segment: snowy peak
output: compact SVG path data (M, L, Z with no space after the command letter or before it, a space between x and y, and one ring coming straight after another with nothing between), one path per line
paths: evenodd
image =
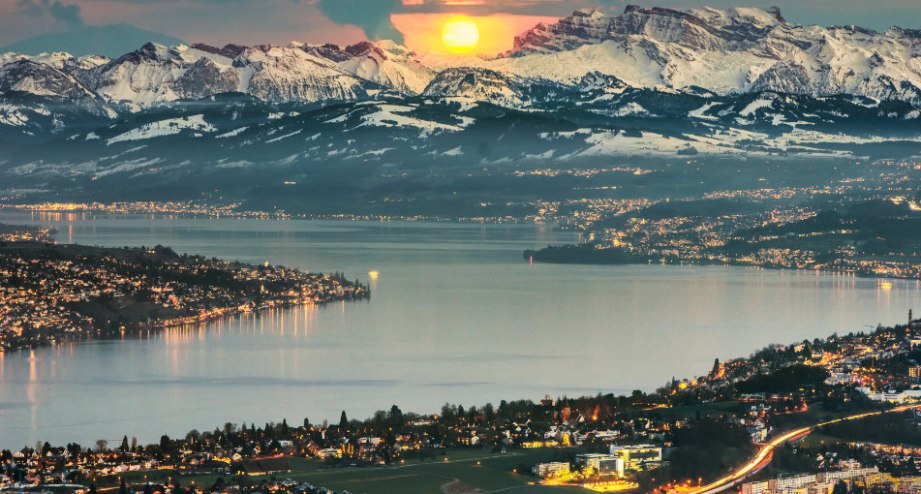
M359 78L404 94L419 95L435 76L434 71L414 58L412 52L404 47L391 42L370 43L366 41L340 49L337 45L315 46L304 48L309 52L334 62L345 71Z
M8 53L0 55L7 91L61 94L67 84L133 111L181 100L196 100L228 93L241 93L271 103L313 103L362 100L385 93L402 97L451 95L474 98L516 108L531 107L538 102L567 103L585 100L571 95L582 86L591 87L589 98L598 105L627 88L699 94L732 95L768 91L823 97L844 94L882 100L896 100L921 104L921 31L896 28L881 33L853 26L841 27L802 26L787 22L778 8L678 9L629 5L617 16L592 9L581 9L553 24L539 24L516 38L514 50L494 58L419 55L391 41L363 42L345 47L294 42L286 46L230 44L220 47L198 44L171 47L150 43L113 60L103 57L74 57L61 51L32 57ZM49 67L44 74L21 61Z
M208 53L225 57L229 59L233 59L237 57L245 51L247 47L241 45L231 44L227 44L220 48L201 43L196 43L191 46L191 48Z
M264 47L249 48L237 59L238 63L245 59L247 63L240 71L251 76L243 91L265 101L297 101L312 102L330 100L352 100L367 97L371 85L346 71L330 60L316 56L300 48Z
M921 86L921 38L914 31L894 28L884 33L853 27L800 26L786 21L779 9L736 8L726 9L705 8L685 10L630 5L619 15L609 17L595 11L581 10L553 25L539 25L517 38L515 49L493 62L491 68L499 67L520 77L550 79L569 84L594 71L617 77L632 86L683 91L696 87L722 94L732 94L766 90L818 96L849 94L881 99L899 99L921 103L914 95Z
M582 9L552 25L539 25L516 38L514 49L506 55L513 56L552 51L570 50L586 44L593 44L629 36L642 36L662 43L673 43L700 49L729 49L740 43L753 44L763 39L773 29L787 24L777 7L766 10L754 8L735 8L724 10L709 8L682 10L668 8L627 5L620 16L610 17L597 10Z
M647 8L628 6L622 15L612 19L610 30L611 36L645 36L655 41L676 44L694 49L713 50L733 50L750 48L764 39L774 28L783 24L778 10L774 13L754 8L721 10L710 8L696 9L687 11L655 7Z
M68 100L73 102L83 99L95 99L95 94L83 85L74 77L52 66L26 59L17 59L0 67L0 93L19 92L41 97L51 98L64 101Z
M486 69L470 68L457 68L445 70L438 74L425 90L423 95L428 97L449 98L461 98L478 101L486 101L500 106L515 107L523 106L527 98L520 86L506 76L498 72Z
M574 12L571 16L561 19L555 24L540 24L515 38L513 49L503 56L521 56L526 54L553 51L571 50L585 44L596 43L608 38L608 32L612 19L598 10L590 9L581 9Z

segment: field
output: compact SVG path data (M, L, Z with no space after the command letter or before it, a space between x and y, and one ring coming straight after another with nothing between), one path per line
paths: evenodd
M478 492L482 494L504 492L519 494L548 494L568 492L587 492L578 488L554 487L535 485L537 479L527 474L517 474L514 469L560 458L558 450L544 449L491 454L482 451L456 450L434 460L415 461L393 466L328 468L322 463L315 460L300 458L289 458L292 473L274 475L277 480L290 479L336 490L346 490L355 494L387 494L424 493L468 494ZM162 470L153 472L125 474L125 480L132 485L149 480L156 483L165 482L168 478L177 479L175 471ZM217 479L217 475L177 477L182 484L212 485ZM99 481L100 485L114 486L117 480L111 478ZM252 476L250 480L257 483L274 477Z

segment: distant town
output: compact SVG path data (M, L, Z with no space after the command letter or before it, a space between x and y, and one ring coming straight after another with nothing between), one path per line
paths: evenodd
M921 279L921 263L917 254L921 245L921 206L916 199L902 196L819 207L776 205L761 209L733 198L713 198L675 202L665 201L654 203L642 201L622 203L620 212L587 226L587 241L581 245L553 246L525 253L525 257L533 261L600 264L654 263L723 264L832 272L859 276Z
M525 492L620 491L684 494L709 494L734 489L744 494L859 493L917 493L921 485L921 322L910 312L905 324L761 349L749 357L715 362L708 372L696 378L674 379L653 393L611 394L574 398L563 396L476 405L446 404L435 415L405 412L395 405L364 420L350 419L345 410L334 423L303 418L259 425L227 423L210 431L190 431L183 437L162 436L157 443L143 445L127 434L119 443L53 445L46 443L0 451L0 490L7 492L44 492L233 493L428 492L433 489L456 494L482 492L476 482L489 482L498 491L521 489ZM359 287L338 282L331 289L339 296L360 294ZM240 268L240 273L262 272L259 267ZM265 277L281 268L266 268Z
M443 209L425 210L417 197L388 196L375 199L373 212L345 206L338 210L293 210L213 197L185 201L49 202L27 193L0 193L0 207L14 211L25 211L51 220L65 214L192 216L274 219L301 219L443 221L547 224L582 234L580 245L548 246L527 251L524 259L540 262L603 264L648 263L722 264L829 272L871 277L921 279L921 197L916 186L921 176L921 163L911 161L842 162L831 169L822 167L812 170L816 177L790 179L795 163L733 163L727 178L726 163L710 164L689 157L677 163L623 164L605 167L547 167L518 165L509 170L483 168L483 181L502 184L510 191L534 191L501 201L469 195L473 192L460 190ZM550 184L557 192L547 195Z
M51 232L40 228L0 226L0 351L27 348L58 342L110 337L150 330L197 324L236 314L301 304L317 304L338 300L362 299L371 295L367 286L344 279L341 274L308 273L266 263L258 266L197 256L179 255L167 247L109 248L55 244L50 239Z

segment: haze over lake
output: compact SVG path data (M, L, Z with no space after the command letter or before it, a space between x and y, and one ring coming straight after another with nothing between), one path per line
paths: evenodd
M317 271L344 271L349 278L369 282L368 271L378 271L370 301L297 308L235 318L187 331L175 330L122 340L67 344L26 352L0 353L0 448L15 448L46 440L58 444L137 436L142 443L155 442L163 433L179 437L191 429L212 429L226 422L311 421L337 420L342 410L359 419L397 403L404 411L435 412L446 402L475 405L507 399L652 390L674 377L689 377L707 372L715 358L742 357L763 346L904 322L910 307L921 308L921 287L917 281L893 281L891 286L855 277L728 267L530 265L520 257L524 249L578 241L578 235L538 225L503 225L166 218L36 214L0 210L0 223L40 224L57 228L59 241L108 246L168 245L178 251L257 263L268 262Z

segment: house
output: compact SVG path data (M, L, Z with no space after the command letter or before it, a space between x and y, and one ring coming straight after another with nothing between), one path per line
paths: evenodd
M267 475L292 472L290 466L285 458L280 457L278 458L258 458L243 460L242 466L246 473L250 475Z

